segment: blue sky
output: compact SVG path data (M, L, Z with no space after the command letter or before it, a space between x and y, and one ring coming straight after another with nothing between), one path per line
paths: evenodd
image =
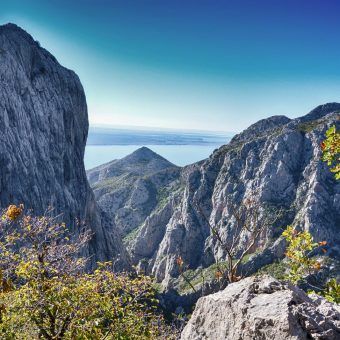
M1 0L0 23L14 22L26 29L65 66L76 71L84 85L88 103L90 124L150 126L172 128L229 131L239 131L259 119L278 114L294 117L304 114L319 104L331 101L340 101L340 1L333 0L247 0L223 1L205 0L122 1L94 0L71 1L61 0Z

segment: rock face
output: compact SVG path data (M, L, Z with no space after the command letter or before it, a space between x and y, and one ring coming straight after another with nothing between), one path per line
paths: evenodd
M94 233L89 247L85 251L85 255L92 255L92 265L96 261L111 260L116 257L117 268L124 268L127 263L126 252L119 237L112 226L109 218L99 210L87 181L83 163L83 159L88 129L88 119L86 101L83 89L78 77L74 72L62 67L52 55L41 47L30 35L14 24L0 25L0 206L5 207L10 204L22 203L36 214L42 214L49 206L53 207L55 215L62 214L62 218L74 232L78 230L76 220L82 221Z
M130 240L137 230L153 212L162 208L166 203L169 195L178 189L179 185L180 168L176 166L146 147L142 147L131 154L122 159L112 161L108 163L87 171L87 175L94 192L97 201L101 208L114 220L117 227L126 241Z
M170 287L172 279L179 275L176 259L180 255L188 268L208 267L217 260L224 261L226 254L212 234L208 222L227 240L232 236L235 223L230 206L239 205L251 196L260 202L262 206L277 210L283 210L282 216L268 231L253 250L254 254L244 267L248 275L283 255L284 245L279 237L286 225L293 224L302 229L310 231L317 241L326 240L328 244L328 255L339 259L340 195L340 183L336 182L325 163L320 160L321 152L319 145L324 138L325 131L332 124L339 125L340 104L332 103L318 107L305 116L292 120L283 116L276 116L261 120L233 138L230 143L219 148L206 160L183 168L181 172L182 190L161 209L153 213L139 229L130 248L132 254L142 254L138 256L132 255L135 262L143 261L148 272L154 275L165 287ZM259 211L260 223L267 214L266 209Z
M268 276L261 277L251 277L230 285L224 290L217 293L200 298L190 320L184 329L181 336L181 340L201 340L205 339L224 340L285 339L290 340L297 339L326 339L333 340L340 339L340 311L339 306L330 303L318 296L309 297L301 290L296 287L282 283Z

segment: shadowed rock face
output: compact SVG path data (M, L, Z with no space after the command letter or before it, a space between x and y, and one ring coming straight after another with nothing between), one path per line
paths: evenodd
M283 256L284 245L279 237L286 226L292 224L309 231L317 241L326 240L328 244L328 255L339 260L340 192L340 183L336 182L326 164L320 160L321 152L319 145L324 138L325 131L333 124L339 125L340 104L332 103L318 107L303 117L293 120L282 116L272 117L258 122L233 138L230 143L218 149L205 161L183 168L181 172L182 185L183 189L160 210L152 214L140 228L130 248L132 254L142 254L138 256L133 256L133 260L138 262L142 258L147 270L166 286L171 287L174 277L178 276L177 256L181 256L185 264L194 269L200 266L209 266L217 259L223 261L227 256L211 233L207 220L218 230L224 239L231 239L235 222L231 212L231 205L239 205L252 195L265 207L272 209L283 209L283 215L255 247L252 252L257 251L243 268L243 273L250 274L274 260ZM260 222L269 210L259 210Z
M110 220L102 213L95 202L93 194L87 182L83 159L88 129L88 119L86 101L83 89L78 77L74 72L62 67L52 55L41 47L30 35L14 24L0 25L0 206L5 207L10 204L22 203L36 214L41 214L50 206L54 208L54 214L62 214L62 218L72 230L77 231L76 219L84 222L93 233L93 238L85 254L92 255L92 264L99 260L110 260L118 256L117 267L124 268L127 260L125 250L119 237L115 232Z
M338 306L330 303L318 296L308 296L301 290L294 286L284 284L270 277L266 276L262 278L250 277L228 286L225 290L199 299L189 322L184 329L181 336L181 340L196 340L211 339L218 340L285 339L289 340L298 339L322 339L335 340L340 338L340 310Z

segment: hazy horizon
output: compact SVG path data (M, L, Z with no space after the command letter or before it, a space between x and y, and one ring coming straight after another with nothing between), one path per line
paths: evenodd
M129 131L133 130L138 131L155 131L174 132L193 133L202 134L207 133L220 135L232 136L239 132L232 131L220 130L207 130L191 129L171 128L155 126L132 125L106 124L90 124L89 129L115 130L125 130Z
M90 169L113 160L122 158L133 152L143 146L147 147L154 151L178 166L185 166L202 160L209 157L213 151L221 146L227 144L233 135L229 133L215 133L210 131L200 132L196 130L187 131L183 131L164 129L130 129L112 128L107 127L90 127L85 151L84 162L86 169Z

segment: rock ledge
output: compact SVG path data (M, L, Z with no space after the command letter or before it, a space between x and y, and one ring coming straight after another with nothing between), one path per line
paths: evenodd
M281 339L340 339L340 311L339 307L318 296L308 296L300 289L289 284L280 282L269 276L262 277L250 277L228 286L225 290L199 299L194 312L189 322L184 329L181 336L182 340L214 339L215 340L224 339L228 340Z

